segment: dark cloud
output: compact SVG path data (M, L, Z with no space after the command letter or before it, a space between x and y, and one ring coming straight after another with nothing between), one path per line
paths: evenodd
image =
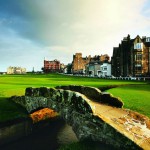
M20 14L21 10L19 6L21 4L17 2L19 1L17 0L1 0L0 3L0 11L4 13L6 14L4 15L9 15L7 14L12 15L16 15Z
M80 1L72 2L68 1L70 0L56 0L58 1L52 0L53 1L45 0L44 2L40 0L21 0L23 1L17 0L4 0L0 1L0 17L1 19L5 19L5 26L7 26L12 29L16 31L17 34L25 38L28 38L33 40L37 42L37 43L54 45L61 44L68 44L69 41L75 36L74 32L71 28L70 30L70 25L81 17L79 14L80 9L81 5L75 5ZM66 37L68 37L68 41L66 41Z

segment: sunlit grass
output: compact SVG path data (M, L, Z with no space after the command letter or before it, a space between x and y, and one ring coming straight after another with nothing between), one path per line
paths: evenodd
M115 88L109 90L107 91L111 93L115 96L119 97L123 100L124 104L124 107L129 109L134 110L150 117L150 84L146 84L148 85L137 85L123 86Z
M60 85L81 85L99 87L111 85L115 85L134 84L143 84L143 82L128 81L110 80L94 78L80 77L68 76L56 74L49 74L47 75L8 75L0 76L0 96L3 97L9 97L13 95L20 95L24 94L24 91L26 87L39 87L43 86L48 87L54 87Z

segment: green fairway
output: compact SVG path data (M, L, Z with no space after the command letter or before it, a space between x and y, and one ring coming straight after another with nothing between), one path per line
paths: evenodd
M149 112L147 109L149 105L148 99L150 99L150 94L148 94L148 89L150 89L150 84L144 85L142 84L146 84L146 82L130 81L117 80L103 79L95 78L81 77L69 76L57 74L29 74L25 75L1 75L0 78L0 114L1 114L0 118L0 122L15 118L21 116L26 116L26 114L24 110L20 110L19 106L14 106L14 104L6 100L7 98L12 96L13 95L19 95L17 96L24 95L25 88L28 87L43 87L41 86L50 87L54 87L60 85L81 85L97 87L103 87L115 85L129 85L127 86L123 86L109 90L109 92L113 94L122 98L125 104L125 107L131 109L141 112L146 115L150 117ZM138 97L142 98L142 102L141 103L137 102L135 104L135 101L140 101ZM138 92L139 90L140 88L142 92ZM6 111L9 109L10 107L10 111ZM124 96L128 95L128 97ZM141 95L138 94L140 93Z
M142 82L130 81L109 80L103 79L94 78L80 77L70 76L55 74L50 74L46 75L8 75L0 76L0 97L9 97L13 95L23 95L26 87L39 87L43 86L48 87L54 87L60 85L82 85L89 86L100 87L112 85L116 85L133 84L143 84Z

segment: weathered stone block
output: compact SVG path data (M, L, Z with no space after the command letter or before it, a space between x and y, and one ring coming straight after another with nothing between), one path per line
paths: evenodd
M39 96L48 97L50 96L50 92L48 88L46 87L40 87L39 90Z
M105 92L103 93L102 94L102 103L108 104L108 105L121 108L123 107L123 103L120 98L115 97L114 98L112 94Z
M81 93L88 97L89 98L96 101L101 101L101 91L99 89L92 87L86 87L82 86L81 91Z
M27 87L29 88L26 88L25 92L25 96L33 96L33 88L31 87Z
M38 88L33 88L33 96L36 97L40 96L40 89Z

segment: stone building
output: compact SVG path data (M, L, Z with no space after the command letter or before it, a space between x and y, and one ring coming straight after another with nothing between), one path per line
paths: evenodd
M145 36L141 38L138 34L137 37L133 39L130 38L130 35L126 36L128 37L124 37L118 47L114 47L113 49L112 64L112 75L113 75L117 77L123 76L121 77L134 76L138 77L143 76L150 76L150 37L145 37Z
M110 59L110 57L106 54L100 56L100 61L103 62L108 62Z
M11 66L7 68L7 74L26 74L26 68L16 67L11 67Z
M77 54L73 55L72 68L72 73L75 74L79 74L77 73L82 74L84 74L85 70L85 65L89 63L91 58L90 54L88 57L82 57L82 53L75 53Z
M44 73L58 72L60 72L61 68L61 66L60 61L59 61L55 59L56 60L51 61L47 60L44 60L44 67L42 69Z
M77 54L73 55L72 68L72 73L75 74L84 74L86 73L85 69L86 71L86 65L90 63L92 64L97 63L103 62L107 61L105 62L109 61L110 58L109 57L107 54L103 55L96 55L93 57L91 57L91 55L84 57L82 57L82 53L75 53Z

